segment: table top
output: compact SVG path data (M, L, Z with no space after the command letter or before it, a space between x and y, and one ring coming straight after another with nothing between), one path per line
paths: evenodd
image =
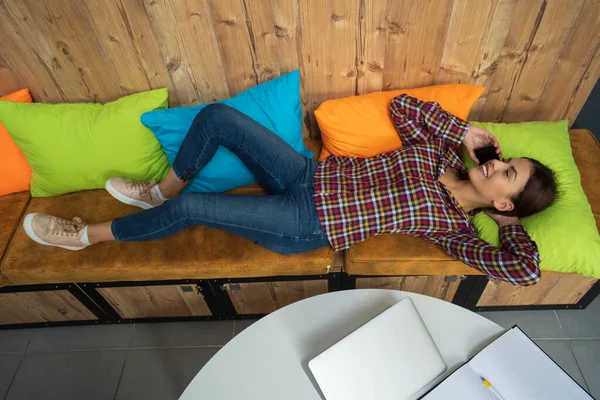
M308 366L310 360L368 321L407 296L411 297L448 367L448 371L438 379L440 381L505 331L502 327L470 311L439 299L412 293L390 290L364 289L328 293L299 301L268 315L255 323L234 338L215 355L194 378L179 400L206 399L250 399L323 400L322 396Z

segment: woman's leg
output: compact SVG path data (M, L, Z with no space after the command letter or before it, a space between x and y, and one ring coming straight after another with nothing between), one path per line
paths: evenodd
M42 244L61 247L73 250L79 250L96 243L113 240L124 241L142 241L158 239L169 236L186 227L197 225L206 226L235 233L273 251L283 254L293 254L327 246L328 242L320 224L313 198L313 191L311 185L300 185L281 195L232 195L209 193L183 194L159 206L108 222L86 226L84 222L77 218L70 221L42 214L30 214L26 217L25 230L32 239Z
M161 192L168 198L172 198L182 190L187 182L212 159L219 146L223 146L235 154L264 186L268 193L273 194L282 193L291 186L301 183L310 183L312 176L307 174L316 162L299 154L281 138L246 115L226 105L220 104L213 104L204 108L195 118L181 146L168 177L159 186Z
M189 182L184 181L178 178L172 167L168 173L166 177L157 185L160 193L165 199L171 199L175 197L186 187Z
M173 165L166 178L156 186L154 182L146 183L138 183L118 178L110 179L105 186L108 192L119 201L146 209L158 206L166 200L176 197L185 187L197 172L201 170L213 157L219 146L223 146L235 154L264 186L268 193L278 194L297 184L309 183L313 177L307 172L315 166L316 162L301 155L274 133L237 110L222 104L214 104L206 107L197 115L183 141Z
M295 188L294 192L277 195L234 195L207 193L196 193L182 194L158 207L147 210L114 220L111 225L112 236L107 235L105 224L89 227L89 232L100 231L108 238L113 238L119 241L143 241L163 238L171 235L186 227L200 225L235 233L269 249L284 254L303 252L328 245L327 240L320 224L312 196L312 187ZM90 242L96 240L90 236Z
M89 225L87 227L88 242L91 244L96 244L102 242L110 241L114 241L115 238L112 232L112 221L102 223Z

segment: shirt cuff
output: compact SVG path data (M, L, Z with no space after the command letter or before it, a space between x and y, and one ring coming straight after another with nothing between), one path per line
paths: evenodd
M453 131L455 130L449 130L454 133L452 136L452 140L458 145L460 146L463 142L465 137L468 132L470 125L469 123L455 116L454 115L453 122L456 124L457 128L455 134Z
M499 233L500 239L502 240L506 238L511 237L519 236L528 237L528 235L523 226L524 225L518 224L509 224L511 225L506 225L500 228Z

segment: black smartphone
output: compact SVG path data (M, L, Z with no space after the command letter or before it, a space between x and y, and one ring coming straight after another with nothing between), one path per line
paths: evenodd
M494 145L489 145L487 146L478 148L474 150L474 152L479 161L480 165L484 164L489 161L493 159L499 159L499 157L497 153L496 154L496 149Z

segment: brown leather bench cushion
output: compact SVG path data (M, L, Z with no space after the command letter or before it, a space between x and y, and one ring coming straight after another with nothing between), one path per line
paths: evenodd
M353 275L481 275L478 271L455 259L436 246L426 242L421 239L405 235L384 235L369 239L349 249L344 256L346 272ZM600 155L600 146L592 133L586 130L571 130L570 134L574 157L581 174L582 185L590 203L596 219L597 225L600 226Z
M226 232L204 227L189 228L171 237L157 241L137 243L104 243L76 252L36 244L28 238L20 225L2 262L1 270L10 285L76 282L138 281L154 280L259 277L285 275L310 275L326 273L333 259L333 250L329 247L297 255L283 256L265 249L244 238ZM97 190L70 194L57 197L32 199L26 212L40 212L67 218L78 216L91 223L104 221L135 212L139 209L122 204L102 190ZM261 193L259 185L252 185L232 192L238 193ZM320 141L310 140L306 144L318 157ZM13 215L15 220L21 219L21 214L16 210Z
M0 260L2 260L11 238L25 210L30 198L29 192L21 192L0 197ZM6 283L6 279L0 272L0 286Z

